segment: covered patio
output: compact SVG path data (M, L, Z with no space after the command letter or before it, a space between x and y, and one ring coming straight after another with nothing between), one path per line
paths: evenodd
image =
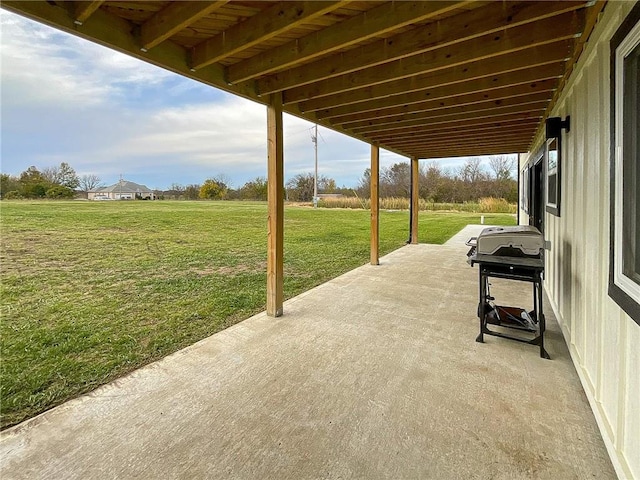
M483 344L477 343L477 268L467 266L464 241L482 227L469 226L445 245L408 245L380 259L380 266L365 265L286 302L284 316L274 319L262 313L168 357L2 433L0 445L3 478L22 479L53 478L438 478L518 479L523 478L616 478L592 413L551 309L547 309L547 348L553 360L540 359L536 347L491 337ZM530 285L495 281L496 294L510 303L526 305L530 300Z
M545 140L545 120L559 110L563 96L590 49L599 64L606 65L607 37L588 45L592 31L620 25L625 2L585 1L542 2L214 1L198 2L26 1L5 0L1 7L266 106L268 132L267 311L101 388L2 433L3 474L8 478L579 478L616 478L607 450L619 472L632 472L637 435L633 428L637 381L622 368L596 370L590 406L562 335L573 339L565 318L562 331L547 307L546 348L553 361L541 360L535 347L492 337L477 344L478 271L465 264L467 230L444 246L418 245L418 163L420 159L528 152ZM371 263L283 303L284 113L292 114L371 144ZM412 164L410 245L379 259L378 181L380 147L405 156ZM530 285L517 288L494 281L503 303L525 306L530 300ZM613 334L600 358L617 368L613 358L622 345L637 345ZM608 128L602 122L590 131L584 121L571 128L587 139ZM601 326L581 327L582 316L573 314L579 344L585 332L605 331ZM595 117L585 95L571 115ZM578 160L578 192L589 182ZM609 77L607 68L588 77L590 84ZM563 286L570 307L583 302ZM564 262L575 282L581 269ZM563 230L586 236L577 223ZM568 153L602 150L576 146ZM607 390L605 380L624 386ZM601 404L612 410L603 417Z

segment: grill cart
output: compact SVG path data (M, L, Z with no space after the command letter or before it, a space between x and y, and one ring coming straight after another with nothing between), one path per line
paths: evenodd
M543 295L542 284L544 269L544 238L537 228L529 226L495 227L485 228L478 237L471 238L467 243L471 248L468 253L468 261L472 267L477 263L479 267L479 296L478 315L480 322L480 332L475 341L483 343L485 334L539 346L541 358L550 358L544 347L545 318L543 311ZM533 283L533 309L529 311L518 307L496 305L490 291L490 277ZM490 329L488 325L493 325L501 330Z

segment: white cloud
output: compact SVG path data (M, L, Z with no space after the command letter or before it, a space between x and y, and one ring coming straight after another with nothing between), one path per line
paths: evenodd
M104 103L114 96L124 96L128 88L157 84L171 75L170 73L109 49L4 11L0 11L2 52L1 53L3 89L10 89L13 95L3 97L3 103L20 101L24 104L76 109Z

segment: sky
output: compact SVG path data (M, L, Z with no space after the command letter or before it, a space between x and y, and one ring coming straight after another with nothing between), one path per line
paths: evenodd
M16 176L32 165L40 169L68 162L79 175L96 174L106 186L115 183L120 177L156 189L167 189L173 184L202 184L205 179L223 175L234 189L259 176L267 177L266 107L181 76L101 46L0 9L0 113L1 171ZM370 145L319 126L318 153L319 174L335 179L338 186L356 187L370 161ZM285 179L314 170L314 147L311 139L312 123L284 114ZM387 167L398 162L408 162L406 158L381 149L380 166ZM456 169L465 159L441 159L443 169Z

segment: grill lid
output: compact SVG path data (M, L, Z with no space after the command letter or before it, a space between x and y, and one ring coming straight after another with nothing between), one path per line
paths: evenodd
M544 249L544 238L538 229L532 226L516 226L514 227L491 227L483 229L477 239L477 253L491 255L540 257Z

